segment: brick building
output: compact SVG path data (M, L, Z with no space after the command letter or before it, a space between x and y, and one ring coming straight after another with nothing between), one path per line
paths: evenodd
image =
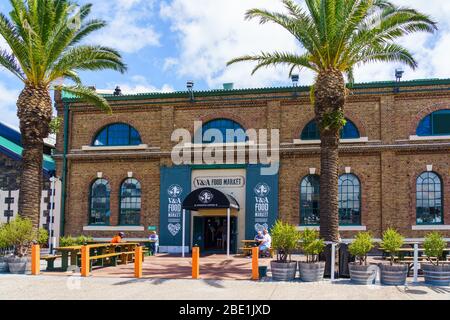
M300 227L318 228L318 187L320 139L309 99L309 87L277 88L202 91L129 95L105 95L112 107L114 114L108 115L74 99L56 94L58 114L65 118L65 124L58 136L56 153L57 175L63 178L63 233L73 235L85 234L100 238L108 238L118 231L123 231L131 238L145 238L150 226L159 230L161 249L168 251L181 251L182 201L193 191L203 187L216 189L237 201L239 208L231 213L232 250L243 239L253 238L257 229L271 225L278 217ZM390 226L397 228L408 238L423 238L430 230L438 230L450 239L450 173L450 80L417 80L404 82L382 82L359 84L352 86L345 112L347 123L341 134L340 161L340 200L341 238L352 238L357 231L370 230L377 239ZM279 172L274 175L262 175L262 165L247 162L234 164L193 164L173 165L170 152L177 143L170 140L175 129L184 128L195 136L194 121L202 121L204 130L212 128L224 133L226 129L279 129L280 145ZM191 211L186 216L185 245L200 244L204 249L219 250L223 248L222 229L227 226L224 209ZM233 148L243 147L248 154L255 142L244 136L224 141Z

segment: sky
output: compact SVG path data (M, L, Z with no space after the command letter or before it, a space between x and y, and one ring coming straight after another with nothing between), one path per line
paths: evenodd
M114 89L118 84L124 93L185 91L187 80L193 80L195 84L194 90L205 90L222 88L223 83L233 82L236 88L246 88L284 86L291 85L287 69L280 67L261 70L251 77L252 65L245 63L226 67L226 62L232 58L242 55L277 50L298 52L302 50L292 36L280 27L272 24L260 25L256 20L248 21L244 20L245 11L251 8L261 8L279 11L283 11L282 2L275 0L77 0L80 4L93 3L93 10L91 17L105 19L108 23L107 27L91 35L86 42L92 44L106 45L119 50L128 66L128 72L124 74L108 71L81 73L84 84L101 89ZM419 33L403 38L400 42L412 51L419 63L419 68L415 71L405 67L404 79L443 78L450 78L450 0L391 0L396 4L409 6L431 15L438 23L439 30L434 34ZM18 126L18 120L16 116L16 100L24 85L0 66L0 120L14 126ZM358 68L355 73L355 82L393 80L395 69L402 66L394 64L372 64ZM312 83L314 75L306 71L300 71L300 85L307 85ZM10 10L9 1L0 1L0 11L6 15ZM7 49L4 39L0 39L0 49Z

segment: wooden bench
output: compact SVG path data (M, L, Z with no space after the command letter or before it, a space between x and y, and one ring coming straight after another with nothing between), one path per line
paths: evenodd
M46 271L54 271L55 269L54 264L55 260L62 257L62 255L45 255L40 257L40 260L43 260L47 262L47 266Z
M129 251L127 252L117 252L102 254L103 255L91 256L89 257L90 263L90 268L91 270L94 262L94 261L101 260L101 266L102 268L105 264L105 260L109 260L111 261L110 265L113 266L117 266L117 260L120 259L120 263L123 264L127 264L127 263L132 261L134 257L135 252L133 251ZM144 261L144 256L143 254L142 260ZM132 255L131 259L128 258Z

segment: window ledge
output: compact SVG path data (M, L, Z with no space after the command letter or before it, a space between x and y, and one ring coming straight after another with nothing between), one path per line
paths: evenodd
M416 226L412 226L412 230L417 231L433 231L437 230L444 231L449 231L450 229L450 225L414 225Z
M367 231L367 227L365 226L340 226L339 229L339 231ZM295 228L299 231L303 231L307 229L316 230L320 230L320 227L318 226L298 226Z
M409 137L410 142L411 141L419 141L436 140L450 140L450 135L440 136L419 136L413 135Z
M145 230L144 226L84 226L83 229L83 231L145 231Z
M341 138L340 143L345 144L360 143L364 143L369 142L369 141L368 137L360 137L362 138L354 139L342 139ZM321 144L321 140L308 140L294 139L293 143L299 145Z
M140 144L142 145L132 146L82 146L82 151L108 151L127 150L144 150L148 148L148 144Z

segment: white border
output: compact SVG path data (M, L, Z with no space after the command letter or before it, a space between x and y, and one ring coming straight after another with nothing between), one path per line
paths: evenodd
M450 230L450 225L414 225L416 226L412 226L412 230L417 231L436 231L434 230L446 231Z
M367 231L367 227L365 226L340 226L339 229L339 231ZM320 230L320 227L316 226L309 226L311 227L305 226L298 226L295 228L299 231L303 231L307 229L316 230Z
M82 146L82 151L108 151L127 150L143 150L148 148L148 144L139 144L141 145L133 146Z
M435 140L450 140L450 135L438 136L423 136L411 135L409 138L409 140L414 141L418 141Z
M369 141L368 137L360 137L362 138L354 139L340 139L340 143L346 144L357 143L364 143L369 142ZM294 144L301 145L320 144L321 142L321 140L308 140L294 139L293 142Z
M145 227L143 226L83 226L83 231L145 231Z

